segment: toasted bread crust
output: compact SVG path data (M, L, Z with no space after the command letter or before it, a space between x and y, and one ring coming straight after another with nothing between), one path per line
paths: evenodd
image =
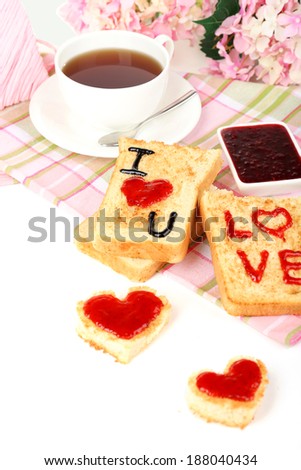
M125 276L130 280L134 282L145 282L155 274L165 264L160 262L149 259L150 260L145 260L121 256L114 256L106 251L96 250L93 245L93 240L89 241L88 232L89 219L87 219L82 222L78 228L78 233L81 238L75 238L74 241L75 245L79 251L108 266L116 272ZM91 217L96 218L98 215L98 211ZM88 241L83 241L85 239Z

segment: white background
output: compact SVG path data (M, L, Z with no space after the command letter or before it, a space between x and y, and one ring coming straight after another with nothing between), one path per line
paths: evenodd
M267 338L185 288L158 274L146 283L168 297L173 306L171 322L155 342L128 365L116 364L110 356L95 351L79 339L75 333L77 301L98 290L112 289L122 296L132 284L128 280L78 252L71 242L65 242L63 230L57 225L57 242L31 243L26 240L32 234L28 227L29 219L36 216L45 217L48 230L50 204L20 185L0 189L1 227L0 233L1 265L0 329L1 375L0 425L2 430L0 468L7 470L44 470L43 457L122 456L178 457L178 468L186 468L186 457L191 454L257 454L257 466L234 466L230 468L253 468L264 470L285 468L295 470L299 467L301 413L300 344L289 349ZM208 424L192 415L186 407L185 396L187 379L192 372L205 368L221 372L230 358L242 355L254 356L264 361L268 369L270 383L254 421L245 430L233 429L216 424ZM56 17L55 9L59 1L23 0L38 37L58 43L72 34ZM58 208L57 215L72 217ZM228 468L223 465L206 468Z

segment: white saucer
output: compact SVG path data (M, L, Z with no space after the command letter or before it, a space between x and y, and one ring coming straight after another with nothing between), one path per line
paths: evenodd
M118 156L118 148L102 147L98 144L98 138L112 130L105 128L96 128L92 126L83 119L74 115L64 101L59 89L56 76L54 74L40 86L31 99L29 111L32 122L38 131L47 139L59 146L73 152L90 156L111 158ZM147 124L136 134L136 138L140 138L144 140L157 140L170 144L178 142L191 132L198 122L201 114L201 105L199 97L195 95L187 102L164 115ZM163 107L183 94L193 88L187 81L175 73L171 73L169 82L164 99L159 107Z

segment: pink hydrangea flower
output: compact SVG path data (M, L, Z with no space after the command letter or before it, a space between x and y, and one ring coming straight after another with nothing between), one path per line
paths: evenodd
M202 2L198 2L201 4L202 10L204 17L208 17L212 15L214 13L216 5L218 0L203 0Z
M167 34L175 40L180 39L188 39L191 43L195 42L202 29L202 28L193 21L200 18L203 14L201 7L202 0L99 0L68 0L59 8L59 15L72 26L73 29L78 32L106 29L121 29L139 32L155 38L158 34Z
M219 73L228 78L234 78L243 80L256 79L271 84L278 84L286 86L292 84L301 84L301 4L296 0L239 0L240 9L238 13L225 19L215 34L220 39L217 43L217 48L222 60L212 61L210 69L213 73Z
M72 3L68 2L64 4L60 7L59 12L60 16L68 23L77 31L80 32L86 28L86 26L83 20L83 16L86 6L86 0L74 0Z
M279 15L278 20L279 25L284 26L284 33L286 37L293 37L298 35L300 38L301 34L301 7L296 10L291 12L283 13Z

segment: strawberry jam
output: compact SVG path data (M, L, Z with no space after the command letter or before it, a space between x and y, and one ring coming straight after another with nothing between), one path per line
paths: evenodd
M260 262L256 270L251 264L248 258L246 253L242 250L237 250L237 253L241 260L246 272L250 277L253 282L259 283L261 280L263 276L266 266L269 255L269 251L263 250L260 254Z
M163 304L161 300L154 294L148 291L138 290L129 293L124 300L120 300L114 296L109 294L105 295L97 295L87 300L84 304L83 308L85 316L91 320L95 325L123 339L130 339L147 328L152 321L160 314Z
M252 232L247 230L239 230L235 228L235 220L232 216L231 212L227 209L224 213L227 229L227 235L229 238L233 238L244 239L249 238L252 236ZM237 216L236 219L237 221Z
M289 284L301 285L301 277L296 277L291 275L289 272L294 271L300 274L301 266L301 261L300 263L301 255L301 251L294 251L286 249L279 251L278 255L280 260L281 267L283 272L283 279L284 283Z
M257 125L237 127L221 130L222 137L241 181L245 183L252 183L274 181L301 178L301 158L286 128L279 124L267 124L265 125Z
M281 207L276 207L273 211L268 211L261 209L255 209L252 213L252 220L255 225L262 231L274 236L278 237L285 241L284 232L293 226L293 221L291 216L289 212L285 208ZM284 223L276 228L271 228L259 221L259 216L266 216L268 220L267 221L271 218L281 216L285 219Z
M213 372L204 372L198 375L196 381L196 385L199 390L212 397L225 398L241 401L249 401L253 399L262 379L260 368L256 362L248 359L240 359L232 364L226 374L217 374Z
M173 186L168 180L160 179L161 180L146 181L141 177L137 176L126 179L123 183L121 189L122 193L126 196L127 202L129 206L139 206L144 208L167 198L171 194L173 190Z

